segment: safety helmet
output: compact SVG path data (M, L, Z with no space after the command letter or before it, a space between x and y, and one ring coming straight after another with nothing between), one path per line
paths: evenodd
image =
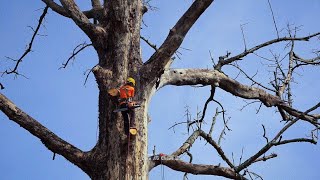
M135 80L133 78L129 77L127 80L128 83L132 83L134 87L135 85Z

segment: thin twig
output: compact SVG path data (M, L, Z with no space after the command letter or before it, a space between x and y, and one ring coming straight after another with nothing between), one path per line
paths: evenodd
M38 24L35 30L33 30L34 32L32 36L31 40L27 47L27 48L20 58L16 60L15 59L16 63L15 67L11 70L7 70L3 73L9 74L11 74L13 73L17 75L21 75L18 72L18 67L19 65L23 60L32 50L32 46L36 36L38 35L38 32L47 13L49 8L49 6L46 6L43 11L39 19Z
M147 39L142 36L139 37L145 42L152 48L156 51L159 49L157 48L156 45L153 44Z
M269 7L272 15L273 21L277 35L278 40L279 38L279 34L277 26L275 19L273 10L271 5L270 0L268 0Z
M90 74L97 65L95 65L95 66L85 72L84 74L86 74L87 71L89 71L86 76L84 83L84 87L85 86L87 81Z
M244 23L246 24L241 24L240 26L242 34L244 44L245 50L246 52L247 50L247 46L245 37L243 27L247 24L249 23Z
M276 91L272 89L267 87L256 81L242 70L241 68L235 65L231 64L228 64L236 68L243 74L251 81L261 87L273 92L277 92Z
M266 136L266 130L264 125L262 123L263 131L263 136L266 140L267 143L269 143L269 141L267 137Z
M88 47L92 46L92 44L88 44L85 42L83 43L82 43L78 45L74 48L72 53L70 57L68 58L66 62L62 64L62 66L58 69L66 68L69 63L69 62L71 59L75 59L75 56L82 51Z

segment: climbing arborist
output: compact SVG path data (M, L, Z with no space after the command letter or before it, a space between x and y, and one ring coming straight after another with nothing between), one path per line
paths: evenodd
M124 121L124 128L126 135L129 135L129 131L132 135L135 135L136 133L135 122L135 112L133 107L135 106L133 99L135 92L134 85L135 87L135 81L133 78L129 77L127 80L126 84L120 87L119 92L119 104L121 109L123 108L127 108L127 110L123 111L121 111Z

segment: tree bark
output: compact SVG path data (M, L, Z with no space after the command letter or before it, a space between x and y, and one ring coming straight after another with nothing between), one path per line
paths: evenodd
M91 152L91 155L94 168L89 176L93 179L147 179L148 170L147 157L147 120L146 115L149 96L148 91L139 77L139 72L142 62L140 52L140 27L142 15L142 2L139 0L133 1L109 1L104 7L109 11L106 12L106 19L99 19L100 22L107 33L93 40L93 44L98 53L99 63L93 70L99 89L99 138L97 143ZM125 136L123 119L120 112L116 113L112 111L118 108L118 103L117 99L108 95L107 91L112 88L117 88L124 84L128 77L132 77L136 80L135 95L135 100L141 101L141 107L136 109L135 118L135 124L138 131L138 135L129 137Z

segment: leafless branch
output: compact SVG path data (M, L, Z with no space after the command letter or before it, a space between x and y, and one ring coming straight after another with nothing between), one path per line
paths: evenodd
M264 47L268 46L272 44L281 42L286 41L309 41L310 38L316 37L320 35L320 32L319 32L303 37L284 37L271 40L258 45L254 47L235 56L225 59L219 59L219 61L217 65L215 67L216 70L220 70L223 65L229 64L233 62L241 59L249 54L250 54Z
M228 64L236 68L243 74L251 81L255 84L256 84L261 87L270 91L275 92L276 92L276 91L263 85L260 83L254 80L253 77L251 77L242 70L239 66L231 64Z
M206 113L208 105L210 102L211 101L215 100L212 98L214 98L215 90L215 86L213 85L211 85L211 88L210 95L206 101L202 111L202 115L201 118L196 122L202 123L203 119L204 120Z
M244 44L245 50L246 52L247 50L247 46L245 37L243 28L247 23L243 24L240 25L240 26L242 34Z
M0 88L1 90L5 89L5 88L1 82L0 84Z
M208 134L211 135L213 131L215 123L216 123L216 120L219 113L218 110L218 108L216 108L216 112L214 116L213 117L211 126Z
M235 173L233 169L229 168L221 167L217 165L209 165L195 164L189 163L179 160L163 160L162 159L161 164L166 166L174 170L192 174L213 175L220 176L232 179L241 179L245 180L246 178L242 176L240 178L239 175ZM160 161L158 161L153 163L155 163L154 167L155 166L160 165Z
M274 143L275 146L280 145L291 143L298 142L306 142L314 144L317 144L317 141L315 139L299 138L295 138L297 139L284 140Z
M146 63L145 61L143 69L147 72L155 72L153 77L147 77L152 81L160 77L163 70L167 67L171 60L172 55L173 55L182 43L184 38L193 25L201 15L211 4L214 0L206 0L198 1L198 0L193 2L189 9L185 12L175 25L170 31L168 36L160 47L159 50L154 53Z
M317 124L317 119L320 117L306 114L289 106L286 102L282 100L277 96L272 95L268 93L262 89L257 88L248 86L240 83L230 78L224 74L216 70L202 69L172 69L170 70L166 70L161 77L159 88L169 84L178 86L187 85L195 85L199 84L206 85L210 85L217 84L219 88L220 88L236 96L246 99L257 99L261 101L265 106L269 107L274 106L279 107L285 110L289 114L295 117L298 117L313 124Z
M263 131L263 136L266 140L267 143L269 143L269 141L267 137L266 136L266 130L264 125L262 123Z
M277 26L275 19L274 13L271 5L270 0L268 0L269 7L272 15L273 21L277 35L277 38L279 38L279 34Z
M36 29L35 29L30 42L27 47L27 48L23 54L21 55L19 59L15 60L16 62L15 67L11 70L7 70L3 73L9 74L13 74L12 73L19 75L18 71L18 67L19 65L23 60L32 50L33 43L37 35L39 30L46 15L48 11L49 6L46 6L43 11L43 12L40 17L38 21L38 25L37 25Z
M226 156L224 152L218 144L212 139L210 135L206 134L204 131L200 130L199 129L200 133L200 136L204 138L207 142L213 146L224 161L233 169L236 167L231 162Z
M300 119L300 117L296 117L295 119L291 121L280 130L275 136L272 140L263 147L255 154L249 158L243 163L236 167L236 172L240 172L242 170L246 168L262 155L267 152L270 148L274 146L281 141L278 141L278 140L282 135L283 133ZM303 115L305 115L314 110L320 107L320 103L318 103L318 104L304 112ZM287 142L286 140L285 142Z
M248 102L244 100L244 101L246 104L240 108L240 111L242 111L247 107L250 105L252 105L252 104L260 102L261 101L254 101Z
M92 46L92 44L88 44L85 42L83 43L82 43L78 45L74 48L72 53L70 57L68 58L66 62L62 64L62 66L58 69L66 68L70 60L74 60L76 55L88 47Z
M158 50L158 49L155 44L152 44L149 40L142 36L139 37L145 42L152 48L156 51Z
M88 69L84 74L88 73L87 74L84 82L84 86L85 86L89 76L93 71L93 70L96 66L96 65L90 69Z
M272 154L268 156L264 156L261 158L257 158L253 163L259 162L262 161L266 161L273 158L277 157L277 154L273 153Z
M78 6L74 1L75 0L60 0L61 3L63 7L67 13L76 24L79 28L83 30L89 38L94 39L101 35L105 35L105 30L98 25L96 25L90 22L89 18L82 12Z
M41 124L30 116L17 107L17 106L6 97L0 93L0 109L3 113L7 115L9 119L18 124L33 135L40 139L43 144L50 150L55 153L61 155L71 162L78 166L85 171L90 171L86 165L87 161L86 158L86 154L79 149L67 142L62 139Z
M52 0L42 0L42 2L43 2L48 6L55 12L63 16L68 17L70 18L71 16L63 7L56 3ZM97 9L93 9L81 12L88 18L94 18L99 12L103 10L102 6L101 8Z
M227 124L229 120L229 119L225 121L224 124L223 130L221 132L218 140L218 144L220 147L222 139L224 139L224 135L226 135L226 131L227 129L230 130L227 125Z
M190 158L189 163L192 163L193 158L192 154L188 151L186 151L186 153ZM188 179L187 175L189 174L186 172L185 173L183 179L186 180Z
M191 136L189 136L189 137L183 144L180 148L171 154L171 156L174 156L175 157L179 156L187 151L187 149L189 149L193 144L198 137L199 137L200 133L197 129L196 131L193 132Z

